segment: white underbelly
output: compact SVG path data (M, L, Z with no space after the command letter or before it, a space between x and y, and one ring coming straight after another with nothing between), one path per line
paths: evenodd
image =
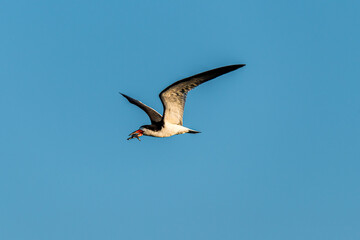
M189 128L186 128L186 127L174 124L166 123L163 128L159 131L150 131L143 134L146 135L156 137L169 137L174 135L183 134L189 131Z

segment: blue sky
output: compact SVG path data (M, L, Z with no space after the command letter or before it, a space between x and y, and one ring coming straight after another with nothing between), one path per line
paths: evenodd
M360 69L358 65L360 57L359 1L337 1L237 1L233 0L213 1L88 1L78 0L66 1L2 1L0 9L0 106L1 110L0 159L0 238L10 240L34 239L38 240L105 239L151 240L174 239L252 239L317 239L360 239L360 125ZM119 91L140 100L161 112L163 108L157 94L174 81L217 67L244 62L247 66L203 85L189 93L183 125L203 132L162 139L143 137L142 142L126 140L128 134L149 121L146 115L119 95Z

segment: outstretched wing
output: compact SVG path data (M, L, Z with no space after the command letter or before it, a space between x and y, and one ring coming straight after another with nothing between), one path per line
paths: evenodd
M162 102L164 108L163 117L163 121L175 124L182 125L183 123L183 117L184 109L187 93L194 88L203 83L219 76L235 70L241 67L245 66L245 64L234 65L226 66L204 72L182 80L176 82L166 88L161 92L159 96Z
M143 110L148 115L150 119L152 124L157 123L162 121L162 116L157 111L150 107L137 100L130 97L124 94L120 93L123 96L131 103L137 106Z

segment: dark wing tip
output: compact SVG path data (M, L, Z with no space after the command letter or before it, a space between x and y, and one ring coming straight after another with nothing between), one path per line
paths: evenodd
M198 76L199 76L203 74L209 74L213 76L208 80L215 78L219 76L233 71L245 66L245 64L236 64L234 65L229 65L225 66L210 70L206 72L198 74L193 77Z
M131 103L136 104L138 101L120 92L118 93L120 94L124 97Z
M124 97L125 97L129 102L131 98L128 96L120 92L118 93L120 94Z
M226 67L228 67L234 70L235 70L242 67L246 66L246 64L236 64L234 65L230 65Z
M227 73L238 69L245 66L245 64L236 64L234 65L229 65L225 66L210 70L206 72L198 74L199 75L206 73L216 73L214 74L217 75L212 78L219 76ZM197 76L196 74L195 76Z

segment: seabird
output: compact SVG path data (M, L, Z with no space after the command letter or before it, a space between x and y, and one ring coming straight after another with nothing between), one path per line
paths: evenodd
M155 110L139 101L121 93L119 93L123 96L131 103L142 109L149 117L151 121L151 125L143 125L137 130L129 134L128 140L136 138L140 141L139 137L143 135L157 137L169 137L175 135L187 133L195 134L200 132L193 130L183 126L183 116L186 97L188 92L201 84L217 77L245 66L245 64L238 64L236 65L230 65L214 69L183 79L172 84L163 90L159 95L160 98L163 105L163 116Z

